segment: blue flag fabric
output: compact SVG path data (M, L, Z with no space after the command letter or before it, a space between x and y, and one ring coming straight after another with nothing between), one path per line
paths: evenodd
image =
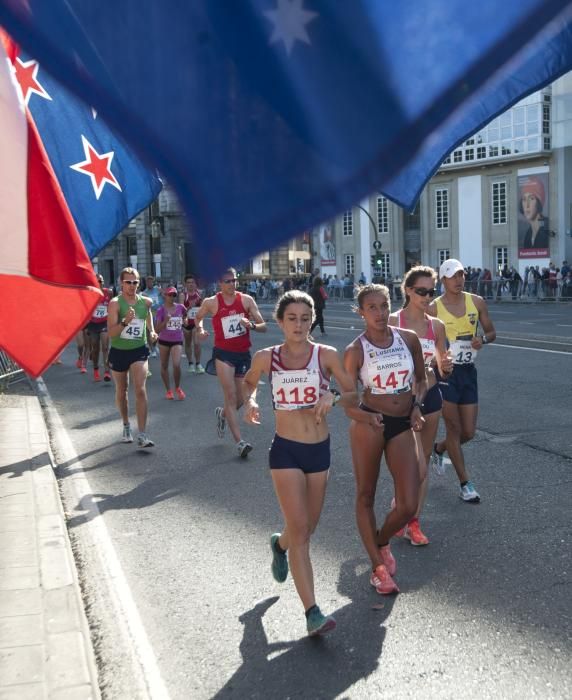
M87 253L91 259L121 232L130 220L156 198L162 187L161 182L153 171L145 167L135 154L109 129L95 109L87 105L64 88L36 61L22 52L14 61L14 73L22 94L23 101L31 114Z
M572 68L571 3L560 0L521 0L517 3L456 0L355 0L346 3L327 0L161 0L124 0L120 3L94 3L90 0L26 0L0 0L0 22L61 81L99 110L106 120L165 175L177 192L191 220L196 257L206 274L243 260L340 212L375 190L410 208L427 180L453 147L516 101Z

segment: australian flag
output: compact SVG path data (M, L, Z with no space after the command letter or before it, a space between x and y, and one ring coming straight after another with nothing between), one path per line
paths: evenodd
M194 253L206 275L272 247L347 208L376 190L411 208L425 182L453 148L503 110L572 68L571 3L567 0L520 0L516 2L448 0L131 0L104 3L91 0L0 0L0 22L57 78L96 109L148 161L153 162L175 188L192 224Z

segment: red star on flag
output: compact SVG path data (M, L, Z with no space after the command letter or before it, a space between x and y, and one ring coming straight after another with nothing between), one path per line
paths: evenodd
M34 93L45 99L53 100L37 79L39 65L36 60L23 61L17 57L13 66L14 73L21 91L23 102L27 108L30 97Z
M117 180L111 171L111 165L114 155L113 151L99 155L83 134L81 135L85 156L85 160L70 166L73 169L90 177L94 190L97 199L99 199L106 182L122 191L120 186Z

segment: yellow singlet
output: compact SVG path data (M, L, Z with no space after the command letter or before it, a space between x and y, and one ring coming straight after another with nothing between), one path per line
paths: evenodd
M442 301L442 297L437 298L435 302L437 314L437 317L445 324L446 330L446 336L450 343L461 339L468 340L475 336L477 330L479 315L478 311L472 299L471 293L463 292L465 303L465 314L460 317L455 316L448 311Z

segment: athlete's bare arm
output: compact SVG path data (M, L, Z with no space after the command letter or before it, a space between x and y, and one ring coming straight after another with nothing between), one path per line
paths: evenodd
M218 302L216 296L212 296L205 299L200 306L195 319L195 327L198 339L200 340L208 337L209 333L203 326L203 319L208 315L214 316L218 310Z
M488 306L482 297L475 295L471 295L479 314L479 322L483 330L483 334L475 337L472 342L472 347L479 351L484 344L492 343L496 338L496 330L488 312Z
M251 324L250 320L245 318L241 319L241 324L250 330L261 332L266 332L267 328L266 323L261 315L257 305L253 298L247 294L243 294L242 297L243 305L245 309L250 315L254 326Z
M272 348L267 348L257 351L252 360L251 366L244 378L242 387L244 406L244 419L247 423L260 424L260 410L256 400L256 396L258 383L262 374L268 374L271 358Z

